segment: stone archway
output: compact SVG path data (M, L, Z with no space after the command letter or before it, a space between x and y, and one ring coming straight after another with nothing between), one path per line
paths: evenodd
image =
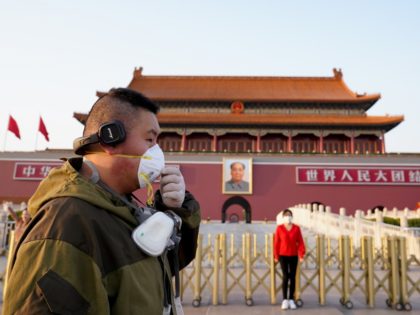
M245 222L247 223L251 223L251 207L248 201L244 198L240 196L233 196L225 201L222 207L222 223L226 223L227 212L228 208L232 206L233 205L238 205L243 208L243 209L245 213Z

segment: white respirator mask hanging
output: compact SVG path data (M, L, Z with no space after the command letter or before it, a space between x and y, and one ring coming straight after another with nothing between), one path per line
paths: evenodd
M138 221L142 222L132 233L132 238L138 247L147 254L154 257L160 256L166 249L169 250L176 246L180 240L179 232L180 232L182 221L180 217L171 211L160 212L150 208L144 208L143 214L136 215ZM150 216L144 220L144 215Z

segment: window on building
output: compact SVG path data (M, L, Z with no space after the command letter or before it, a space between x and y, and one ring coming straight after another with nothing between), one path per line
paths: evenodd
M309 153L318 152L318 139L316 136L309 134L299 134L292 138L292 149L294 153Z
M159 135L158 142L159 146L161 147L164 152L179 151L180 151L181 147L181 141L182 137L176 133L174 132L172 133L163 133Z
M256 141L255 137L249 136L251 135L241 133L235 134L232 133L218 137L217 142L217 151L224 152L252 152L256 151Z
M371 135L361 135L355 138L355 152L357 152L360 154L374 154L381 153L381 144L380 140L377 136Z
M284 136L280 134L270 134L265 136L261 137L261 145L260 143L261 152L279 153L286 152L287 152L287 137Z
M195 152L207 152L212 150L212 142L213 136L210 135L206 133L194 133L188 136L187 135L186 144L186 151Z
M349 138L343 135L329 135L323 138L323 152L330 153L348 153L349 151Z

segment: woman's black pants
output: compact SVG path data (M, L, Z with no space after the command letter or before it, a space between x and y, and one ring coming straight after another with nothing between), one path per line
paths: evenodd
M298 260L298 256L280 256L279 259L283 275L282 292L283 290L283 299L294 299L295 289L296 277L296 273ZM290 281L289 295L287 295L287 291L289 284Z

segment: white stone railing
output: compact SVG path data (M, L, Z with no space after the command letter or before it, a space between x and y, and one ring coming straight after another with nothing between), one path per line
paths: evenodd
M375 211L375 221L368 220L361 209L356 211L354 217L350 216L346 216L346 212L345 208L340 208L340 214L331 213L331 207L324 207L320 204L319 209L316 205L306 204L301 204L291 208L293 212L294 222L299 225L308 229L315 233L320 233L330 237L338 238L341 235L347 235L351 236L356 247L360 246L360 238L363 236L370 236L374 237L375 244L378 249L382 246L382 238L385 236L402 236L407 238L407 251L409 255L413 255L420 260L420 228L408 228L406 224L407 222L407 217L401 216L401 223L405 222L405 226L401 227L383 223L383 212L379 211ZM281 220L281 213L277 217L277 223ZM413 212L420 217L420 213L418 210Z
M405 208L402 210L400 210L394 207L392 210L388 209L386 207L381 210L383 217L402 218L412 219L413 218L420 218L420 208L416 210L410 210L409 208ZM366 213L365 217L370 218L375 218L375 209L372 210L370 209L366 211Z

